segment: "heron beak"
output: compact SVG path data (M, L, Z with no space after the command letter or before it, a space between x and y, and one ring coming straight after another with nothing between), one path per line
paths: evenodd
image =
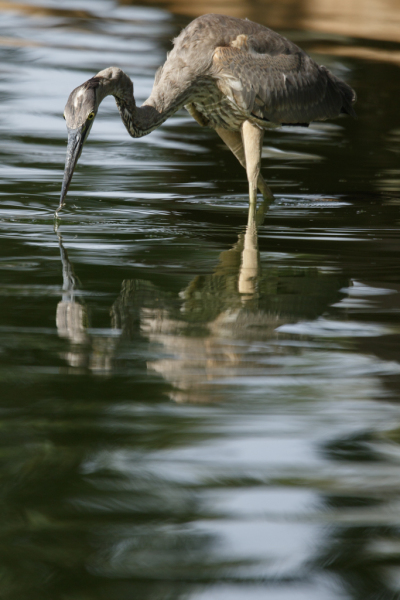
M67 127L68 133L68 142L64 174L59 205L57 209L56 214L60 211L65 204L64 200L67 194L70 183L77 163L82 151L82 148L88 133L86 124L74 129Z

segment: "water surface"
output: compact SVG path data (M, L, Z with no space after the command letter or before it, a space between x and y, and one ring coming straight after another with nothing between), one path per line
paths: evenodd
M200 128L183 110L146 138L129 140L111 98L104 101L71 185L69 200L55 231L53 214L59 199L66 146L63 110L69 91L108 65L119 65L133 78L138 103L149 95L155 71L186 19L157 8L121 5L110 2L49 2L2 5L0 16L0 355L1 595L7 600L181 599L200 600L272 600L391 599L400 597L399 527L400 479L400 328L399 165L398 67L394 61L358 59L352 49L362 47L366 56L399 52L396 45L298 29L283 32L356 88L359 96L357 122L345 117L332 122L268 133L265 140L263 171L277 198L268 210L261 205L249 221L246 176L212 131Z

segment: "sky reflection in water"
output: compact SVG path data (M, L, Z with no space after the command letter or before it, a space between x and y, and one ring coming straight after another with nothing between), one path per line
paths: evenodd
M288 34L357 89L359 118L312 125L308 130L271 131L264 142L264 173L278 199L270 208L248 218L246 177L216 137L181 112L147 138L129 140L111 98L104 102L72 183L69 203L55 231L53 217L60 191L67 139L62 113L69 91L104 67L115 63L131 74L139 103L149 94L154 73L186 19L163 10L102 2L44 3L40 12L34 3L4 3L0 17L0 125L2 136L0 171L0 332L2 521L0 540L2 596L7 600L160 598L310 600L393 598L400 594L398 517L400 468L399 264L398 71L395 61L373 62L370 57L397 56L397 45L339 38L339 30L319 35L314 25ZM280 26L276 11L270 24Z

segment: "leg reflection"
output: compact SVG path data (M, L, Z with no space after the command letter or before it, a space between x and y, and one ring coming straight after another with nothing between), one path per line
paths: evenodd
M257 230L259 225L261 225L264 219L266 210L269 205L264 200L257 211L256 204L249 204L248 221L244 238L238 282L238 291L242 296L242 302L245 303L253 298L257 291L257 284L258 278L261 274L259 253L258 248L258 239Z

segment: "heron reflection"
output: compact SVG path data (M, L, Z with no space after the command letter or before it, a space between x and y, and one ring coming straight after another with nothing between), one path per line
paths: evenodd
M64 279L63 296L57 308L57 325L60 337L69 339L71 349L64 356L70 366L87 368L93 372L106 374L113 372L121 355L143 343L150 344L148 352L139 352L140 356L151 353L143 367L160 375L170 384L170 398L180 402L207 402L221 399L223 391L220 381L235 377L265 373L266 364L253 349L255 343L263 345L263 352L271 356L279 352L291 352L290 346L276 345L283 335L277 332L279 325L320 316L327 307L338 299L340 290L346 282L342 277L326 276L315 268L288 267L284 269L262 268L258 246L258 230L263 221L269 203L264 202L257 210L256 205L250 205L247 226L231 249L222 252L212 273L195 276L179 294L162 288L145 279L126 279L122 281L121 290L110 309L111 335L88 328L88 312L77 291L77 281L60 236L59 240Z
M218 319L222 322L227 313L231 314L257 298L257 279L260 272L260 264L257 239L257 228L263 221L266 209L269 205L265 200L257 210L255 204L249 207L248 222L245 233L241 233L237 243L229 250L221 253L218 264L213 274L205 277L197 277L179 294L184 301L176 316L163 297L162 304L155 306L152 298L160 296L160 292L148 282L137 280L123 280L121 293L110 309L111 327L121 334L106 339L88 333L89 323L88 311L79 291L79 282L64 246L60 230L56 231L58 239L63 272L62 300L57 304L56 323L59 336L70 341L70 349L63 357L71 367L85 367L98 371L110 371L112 367L112 357L118 338L132 337L134 328L150 339L165 329L170 334L172 329L183 330L201 321L201 329L213 314L212 321ZM139 314L133 317L137 303L140 305ZM200 316L198 299L200 294L202 307ZM212 328L212 322L205 325Z

